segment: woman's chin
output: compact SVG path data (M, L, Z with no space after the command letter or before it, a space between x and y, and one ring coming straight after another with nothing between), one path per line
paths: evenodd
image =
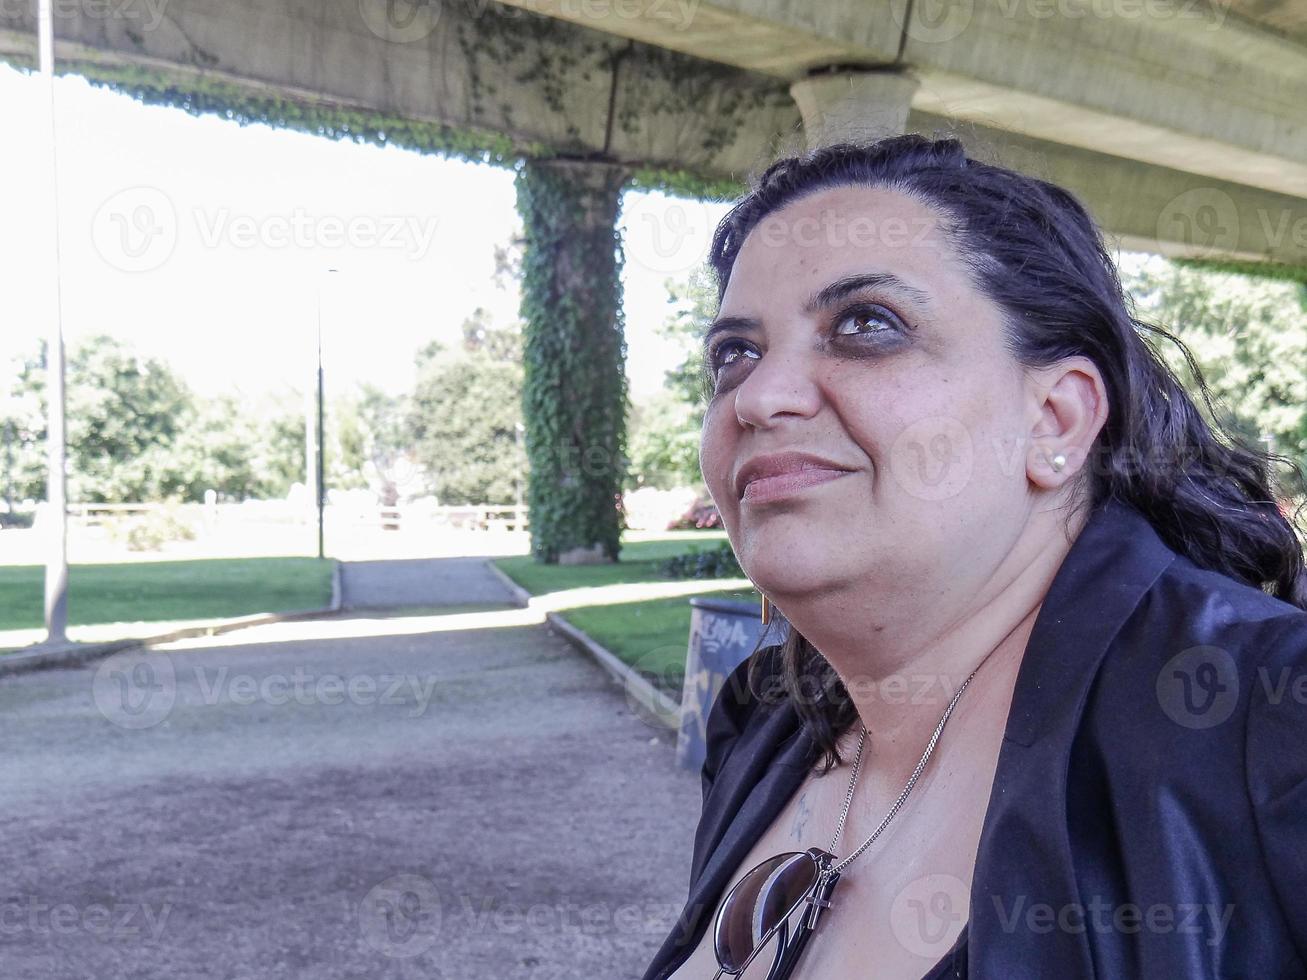
M753 552L742 563L747 575L757 587L770 596L777 597L785 595L796 596L827 588L838 576L834 574L840 563L838 557L816 555L809 549L806 553L793 549L785 551L768 547L763 553Z

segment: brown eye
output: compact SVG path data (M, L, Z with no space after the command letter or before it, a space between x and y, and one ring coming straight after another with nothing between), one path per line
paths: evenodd
M744 342L737 340L725 340L715 347L710 356L710 363L714 376L724 368L747 356L756 359L758 355Z
M834 334L841 336L851 336L871 334L880 334L901 330L900 322L896 316L888 311L878 307L858 307L844 312L836 322ZM854 325L850 329L849 324Z

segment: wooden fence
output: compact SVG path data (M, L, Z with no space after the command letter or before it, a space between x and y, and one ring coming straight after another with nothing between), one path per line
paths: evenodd
M258 501L245 503L173 503L75 503L68 506L69 523L82 527L102 527L126 519L171 513L183 519L200 519L207 523L246 522L300 523L316 521L316 510L279 501ZM359 527L371 527L397 531L416 526L427 528L438 526L485 531L523 531L529 527L528 507L513 505L493 505L359 508L327 504L326 519Z

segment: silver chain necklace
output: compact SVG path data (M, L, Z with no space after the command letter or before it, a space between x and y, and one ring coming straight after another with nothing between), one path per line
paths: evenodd
M877 829L850 855L826 871L826 875L837 874L859 856L876 840L903 805L925 767L952 711L979 668L979 665L961 685L949 703L935 729L921 758L903 790ZM833 854L842 832L852 801L866 739L868 732L863 724L852 769L849 786L833 839L828 850Z

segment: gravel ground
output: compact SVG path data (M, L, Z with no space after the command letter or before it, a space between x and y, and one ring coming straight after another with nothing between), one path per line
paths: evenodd
M639 976L666 934L684 899L699 792L697 775L675 769L673 737L645 722L604 673L543 627L495 628L491 618L485 628L397 636L296 639L293 622L157 651L124 654L81 668L0 678L0 739L6 760L0 782L0 979L147 979L388 978L564 980Z

